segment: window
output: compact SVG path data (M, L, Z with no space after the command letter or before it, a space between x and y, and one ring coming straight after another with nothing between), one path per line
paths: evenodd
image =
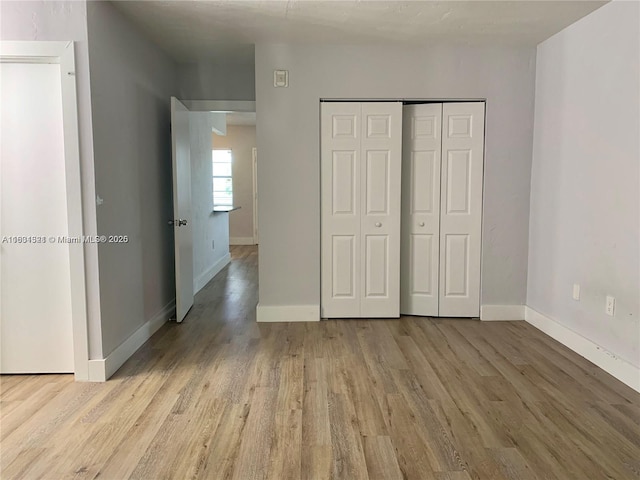
M217 206L229 206L233 205L233 193L232 170L232 150L212 150L213 182L213 204Z

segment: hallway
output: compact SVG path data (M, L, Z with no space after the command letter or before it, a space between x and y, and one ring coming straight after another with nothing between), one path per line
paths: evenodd
M640 469L640 395L525 322L493 322L406 317L399 320L358 320L284 324L256 324L258 247L232 247L232 262L198 293L193 309L183 324L167 323L105 384L75 383L70 375L4 376L0 379L1 478L162 479L167 478L311 480L328 479L533 479L636 478Z

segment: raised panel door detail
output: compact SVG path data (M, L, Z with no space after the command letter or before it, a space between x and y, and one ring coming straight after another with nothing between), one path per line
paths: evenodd
M433 249L434 244L433 239L433 235L412 234L410 238L410 253L412 261L410 268L410 290L413 295L433 295L432 275L433 271L432 259L434 254Z
M401 313L406 315L437 316L439 300L439 242L441 191L441 169L442 107L441 103L407 105L403 106L403 124L407 126L403 132L402 156L403 160L402 170L401 275Z
M366 151L366 198L367 214L375 214L384 215L388 213L389 207L389 165L390 153L387 149L382 151Z
M446 210L448 214L469 214L470 184L471 150L451 150L448 152L447 173L447 208Z
M360 315L360 298L362 294L361 265L361 253L360 215L363 209L361 201L362 189L361 179L362 175L361 144L362 131L361 116L361 104L357 102L344 102L336 103L324 102L320 105L321 111L321 229L321 271L320 275L321 291L321 316L325 318L339 318L356 317Z
M451 115L448 119L448 138L472 138L472 115Z
M391 128L390 123L391 119L390 115L367 115L367 138L391 138Z
M334 235L332 238L332 296L335 298L355 298L355 263L356 245L355 236L351 235Z
M356 151L333 151L332 178L332 211L334 215L355 215L355 200L357 191L355 174L356 166Z
M436 151L415 151L411 153L411 169L410 173L411 177L411 188L410 195L411 213L433 213L434 199L435 192L437 191L436 184L440 179L435 177L436 163Z
M411 136L412 139L436 139L437 135L436 128L438 124L436 116L414 116L411 123L412 127Z
M365 241L365 297L388 297L388 235L367 235Z
M327 102L320 103L321 117L321 186L321 271L320 275L321 293L321 317L326 318L399 317L400 219L402 108L401 102Z
M484 102L479 102L444 103L443 108L442 167L441 178L440 247L440 274L439 315L451 317L478 317L480 308L481 227L482 222L484 143Z
M445 288L444 295L449 296L466 297L468 294L468 261L469 235L465 234L447 234L445 237Z
M356 115L334 115L332 119L332 137L338 139L353 138L353 139L357 138L357 124Z

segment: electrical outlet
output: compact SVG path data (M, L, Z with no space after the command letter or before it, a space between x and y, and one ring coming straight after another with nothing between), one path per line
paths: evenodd
M611 296L607 296L606 299L606 314L610 316L614 316L615 308L615 298Z
M572 295L574 300L580 300L580 285L578 284L574 284L573 287L573 295Z

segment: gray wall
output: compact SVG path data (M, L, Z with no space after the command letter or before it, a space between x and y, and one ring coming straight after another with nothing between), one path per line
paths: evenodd
M254 49L252 44L225 54L218 54L212 58L195 63L179 64L178 73L179 90L178 97L185 100L246 100L251 101L255 100L255 74Z
M86 235L95 235L97 231L96 222L95 190L93 160L93 144L87 25L87 6L85 1L74 1L62 2L0 1L0 39L4 41L75 41L75 51L77 94L83 205L83 215L84 231ZM90 359L102 358L102 350L99 289L98 282L98 250L96 245L89 244L85 246L85 262L89 347Z
M228 125L226 136L213 135L213 148L231 149L233 156L233 181L234 205L242 208L230 213L229 224L229 235L232 239L253 237L253 163L252 148L256 146L256 130L255 126Z
M414 49L369 46L256 45L257 145L260 157L258 188L260 195L260 256L259 273L261 305L318 305L320 300L320 247L319 98L429 98L433 99L486 98L486 147L481 304L524 304L526 294L530 172L531 161L535 71L535 48L434 47ZM273 88L273 69L289 69L289 88Z
M143 36L108 2L88 2L89 57L90 61L96 188L97 194L105 200L97 209L98 233L105 235L129 235L129 242L125 244L100 244L99 249L103 352L105 357L138 329L143 324L155 316L174 299L173 230L166 223L172 216L172 199L170 121L170 96L176 92L175 64L160 50Z
M537 63L535 126L532 175L528 293L526 304L635 365L640 367L640 254L640 134L640 29L639 25L640 7L637 2L615 1L599 9L538 46ZM616 310L613 318L605 314L605 298L608 294L616 297ZM581 284L581 298L579 302L572 300L573 283Z
M212 124L218 116L224 124L226 114L215 114L208 112L190 112L189 119L191 146L192 206L194 281L195 290L198 290L208 282L217 271L220 262L226 262L229 258L229 213L213 213L212 158Z

